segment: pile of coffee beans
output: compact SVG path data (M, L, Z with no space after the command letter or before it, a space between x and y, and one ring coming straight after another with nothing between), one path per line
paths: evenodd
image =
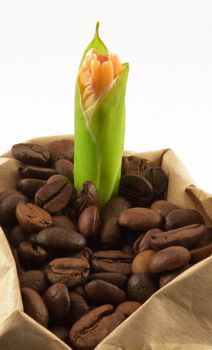
M72 140L57 140L44 146L32 144L17 144L12 147L12 155L21 162L16 189L10 189L0 193L0 223L3 227L16 261L25 312L40 324L77 350L91 350L160 288L164 286L189 267L212 254L212 228L205 226L202 216L196 210L179 208L165 199L169 179L161 167L154 166L147 160L135 156L123 157L122 174L118 196L110 200L104 207L100 209L98 192L94 184L89 181L84 183L78 194L73 183L73 163L74 145Z

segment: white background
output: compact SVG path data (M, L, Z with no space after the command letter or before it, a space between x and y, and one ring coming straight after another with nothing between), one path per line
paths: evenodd
M130 71L126 101L127 106L125 148L138 151L152 150L167 147L173 148L184 163L199 186L212 193L212 128L211 124L212 108L212 0L153 0L139 1L109 0L105 1L97 0L76 1L66 0L0 0L0 154L10 148L12 144L37 136L74 133L74 89L77 70L82 53L93 36L96 20L100 20L100 34L108 47L114 53L118 53L121 60L130 62Z

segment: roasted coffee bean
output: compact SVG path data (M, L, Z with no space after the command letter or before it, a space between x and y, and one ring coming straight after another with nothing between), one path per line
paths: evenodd
M141 302L139 303L144 303L151 295L155 293L158 288L157 282L155 280L152 276L151 274L145 272L137 274L134 274L129 278L127 290L128 290L128 295L131 300Z
M35 203L42 207L49 212L49 213L54 214L60 211L67 206L67 205L71 199L71 198L74 194L74 189L72 183L70 183L68 179L65 177L61 175L54 175L48 179L45 185L44 185L39 189L35 195Z
M212 227L206 227L205 234L204 236L198 244L198 248L199 247L206 245L210 243L212 243Z
M99 272L101 273L96 273L89 276L89 280L94 280L96 279L105 281L113 284L122 289L125 289L128 279L129 278L125 275L121 273L113 272Z
M55 283L47 289L47 290L43 296L43 299L47 307L49 312L50 318L54 323L58 323L63 322L68 315L69 314L71 302L67 286L61 283Z
M132 263L132 273L135 274L145 272L149 273L149 264L152 258L152 257L155 253L155 251L153 250L147 250L145 251L144 251L135 256L135 257Z
M202 217L196 210L192 209L175 209L165 216L165 230L169 230L188 225L195 224L204 224L204 220Z
M22 288L21 290L22 298L24 306L24 311L31 317L40 324L45 327L47 327L49 319L48 311L46 306L43 300L39 294L34 290L30 288Z
M150 242L153 249L158 250L168 247L173 246L182 246L187 248L191 248L198 244L199 241L203 238L206 231L204 225L196 224L192 224L194 225L190 225L175 229L167 231L160 233L152 234L150 238Z
M69 338L71 345L77 350L92 350L113 330L125 319L124 314L118 311L113 312L113 306L108 304L96 308L90 311L79 319L72 327L69 334Z
M172 247L165 248L154 254L150 262L149 267L151 273L160 273L174 270L183 266L187 263L188 263L191 257L189 250L183 247L176 246L172 246Z
M154 210L164 218L172 211L176 209L179 209L174 204L166 200L158 200L154 202L153 203L150 208Z
M187 264L180 268L174 271L169 272L164 274L160 276L159 285L160 283L160 288L161 288L167 284L183 272L192 266L191 264L187 263Z
M152 186L143 176L133 175L126 175L121 178L119 189L119 193L121 197L122 196L126 198L131 202L133 206L137 206L140 207L149 205L152 201L153 197L153 190Z
M131 274L132 255L118 250L109 250L107 251L101 251L95 252L91 258L91 264L94 271L99 272L115 272L122 273L127 275Z
M90 310L90 308L85 298L81 295L74 291L69 293L71 302L70 313L70 319L72 325L76 320L77 320L80 318Z
M62 139L61 140L57 140L49 142L46 147L50 155L51 160L54 162L58 160L59 159L66 159L71 161L73 160L74 150L74 140Z
M131 207L131 204L126 198L118 196L119 197L115 197L108 201L101 211L101 219L103 222L108 219L110 219L113 217L118 217L122 211Z
M57 173L58 174L62 175L66 177L72 182L73 182L73 163L70 161L66 159L58 159L54 164L54 168Z
M46 180L53 175L57 174L56 173L56 171L54 169L50 168L39 167L35 166L25 165L18 168L19 172L19 173L22 178L34 178L42 180Z
M0 198L0 225L7 226L5 227L10 227L14 225L17 221L16 216L16 208L19 203L25 203L27 202L27 198L20 192L15 190L7 190L3 192L2 191Z
M30 288L34 290L41 295L47 290L48 286L48 285L44 272L40 270L28 270L21 275L20 280L20 284L21 288L28 287L26 288Z
M28 238L28 234L24 231L20 225L16 225L9 233L9 240L13 247L13 248L17 248L21 242L27 239Z
M101 280L95 279L90 282L85 284L84 287L85 292L88 299L92 302L98 305L109 303L115 305L117 305L121 303L126 299L126 295L124 291L115 285L111 283Z
M44 247L48 248L57 249L76 251L81 250L86 246L86 242L85 238L81 234L71 230L72 231L67 231L61 228L57 227L52 227L47 229L40 231L37 235L36 239L37 243Z
M86 258L82 257L83 258L60 258L52 260L49 264L46 273L48 279L51 284L58 283L62 283L71 288L77 287L79 285L85 283L89 275L90 270L90 266L88 261Z
M81 213L78 220L78 225L79 231L85 238L89 240L90 239L95 240L100 227L100 214L99 207L95 206L90 206L86 208L81 212Z
M52 217L54 226L64 229L68 231L75 231L76 229L76 227L74 223L71 219L64 215L56 215Z
M84 297L85 299L86 297L85 292L83 286L82 285L78 286L72 291L75 292L80 295Z
M98 192L95 185L91 182L87 181L88 182L84 182L84 183L81 190L78 192L76 202L79 214L86 208L90 206L94 206L99 207L99 197Z
M149 167L151 166L149 160L141 158L134 156L128 156L122 158L122 176L127 175L143 175L144 170Z
M118 223L118 218L116 217L111 217L111 218L104 221L101 227L100 232L100 237L101 243L105 246L103 247L112 248L117 248L120 246L123 239L123 230Z
M126 318L128 317L138 309L142 304L136 301L124 301L124 302L118 305L116 309L118 311L122 312L124 314Z
M13 157L19 160L24 163L31 164L29 165L43 166L47 166L49 162L50 157L48 152L47 149L40 145L28 143L21 143L14 145L11 150Z
M21 180L17 183L17 189L21 191L21 192L29 197L34 197L35 193L46 183L46 181L38 179L32 178L25 178Z
M41 208L36 205L29 203L23 204L25 203L19 203L16 208L16 216L19 223L22 228L26 231L31 233L32 232L37 232L44 229L52 226L53 225L53 221L51 216L48 212Z
M18 248L18 254L20 258L24 265L28 267L28 266L33 267L39 266L43 264L47 261L48 257L48 254L46 250L40 246L31 242L32 241L25 241L21 242Z
M141 235L134 243L134 252L137 254L142 252L146 250L152 249L151 245L150 240L151 235L154 234L162 232L161 230L157 228L155 228L148 230L146 233Z
M48 329L61 340L66 343L68 342L68 340L69 328L65 326L53 326Z
M144 170L143 175L151 184L153 188L155 198L161 197L161 195L163 195L166 190L168 186L168 178L164 171L161 167L149 167Z
M162 223L162 219L160 215L153 210L151 209L145 208L141 207L143 208L132 208L124 210L120 215L118 221L120 225L127 228L131 230L139 230L146 231L152 228L158 228L160 227Z
M191 255L191 261L192 263L196 263L212 255L212 242L208 244L200 247L198 247L190 251Z

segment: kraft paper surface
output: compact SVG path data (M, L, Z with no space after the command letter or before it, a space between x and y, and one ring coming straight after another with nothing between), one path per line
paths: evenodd
M96 350L212 350L212 258L211 256L187 270L167 285L158 291L130 317L126 320L96 347ZM65 350L72 349L55 336L24 313L15 263L6 238L0 227L0 350ZM161 165L169 178L169 184L166 198L181 208L196 208L203 216L207 225L212 227L212 196L195 186L193 180L182 163L171 149L166 149L143 153L136 153L137 156L149 159L156 165ZM6 189L14 187L18 178L17 170L20 163L12 158L9 152L0 159L0 192ZM30 142L43 144L56 139L71 138L67 136L46 137L30 140ZM127 156L136 152L125 152Z

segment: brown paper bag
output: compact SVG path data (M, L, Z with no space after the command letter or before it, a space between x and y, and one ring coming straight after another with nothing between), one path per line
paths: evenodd
M212 257L209 257L186 271L157 292L130 317L117 328L97 346L96 350L212 350ZM3 231L0 228L0 298L1 302L0 315L0 350L63 350L71 349L50 332L38 324L23 312L23 308L15 264ZM203 216L208 226L212 225L212 196L197 188L183 165L171 149L152 152L138 153L136 155L150 160L155 164L161 165L169 177L169 184L167 198L179 207L196 208ZM17 172L19 162L10 158L9 152L6 157L0 158L0 192L8 188L14 187L18 177ZM44 144L54 139L69 138L68 136L60 136L29 140L32 142ZM126 154L133 154L133 152L126 152Z

